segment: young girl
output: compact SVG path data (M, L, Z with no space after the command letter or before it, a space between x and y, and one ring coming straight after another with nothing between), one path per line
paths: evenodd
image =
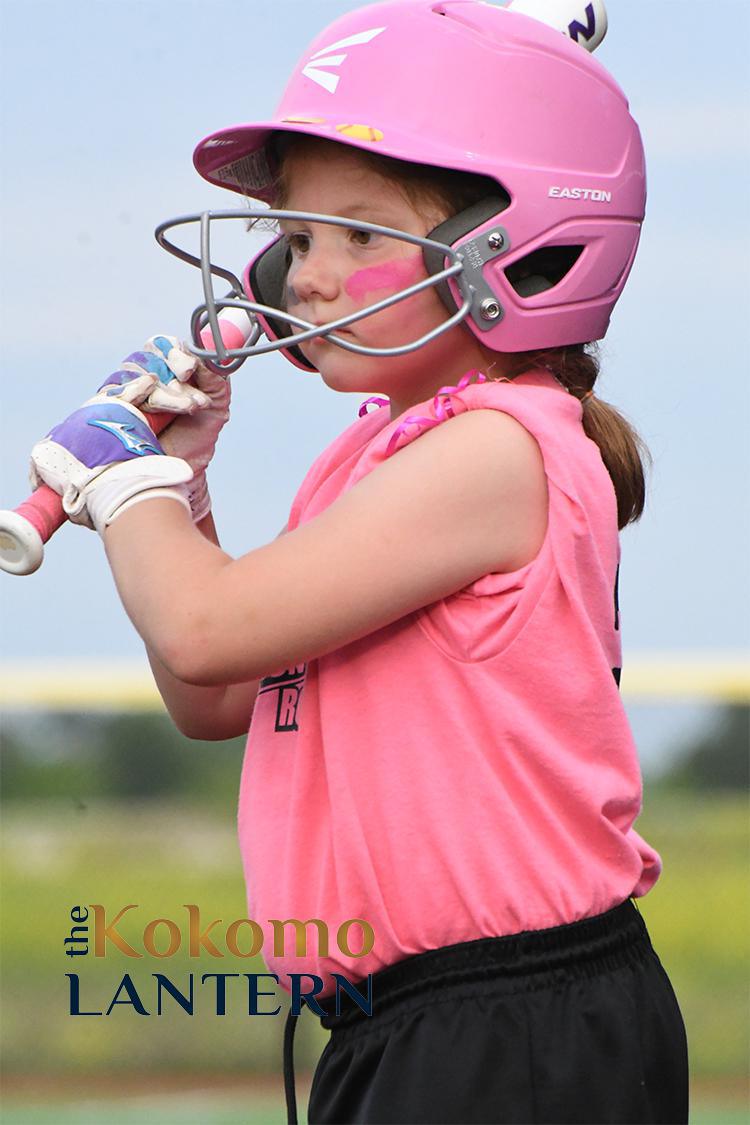
M381 396L315 462L293 502L287 526L277 540L234 560L218 547L203 474L227 411L228 385L170 339L158 337L33 451L35 473L61 492L71 518L99 530L123 603L145 643L164 700L182 732L222 739L250 729L240 793L239 825L250 916L266 928L268 966L281 978L304 971L321 977L323 1022L333 1032L314 1077L310 1122L687 1122L687 1049L681 1013L635 903L659 878L660 858L632 827L641 807L641 772L619 694L618 529L641 516L644 482L638 439L623 418L594 394L597 363L586 343L601 338L633 261L645 202L640 137L619 87L579 44L522 15L471 0L402 0L357 10L327 29L304 56L273 121L225 130L201 142L194 159L205 178L282 208L281 234L247 270L246 289L270 340L336 390ZM331 940L274 953L268 919L324 922ZM332 973L372 982L373 1014L334 1007ZM332 937L351 918L370 926L375 943L365 957ZM138 406L188 410L157 440Z

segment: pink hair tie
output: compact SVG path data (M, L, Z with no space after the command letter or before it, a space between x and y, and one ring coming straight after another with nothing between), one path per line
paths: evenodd
M396 428L392 434L386 449L386 456L390 456L395 450L401 437L406 431L408 427L417 425L431 428L448 418L455 416L451 399L452 395L464 390L471 382L475 374L477 384L486 382L487 378L482 372L470 371L465 374L456 386L447 386L440 389L434 397L433 402L434 417L410 416L403 420Z
M390 405L390 400L389 399L377 396L372 396L363 401L358 412L358 417L362 417L367 414L371 413L367 408L369 404L374 404L379 408Z

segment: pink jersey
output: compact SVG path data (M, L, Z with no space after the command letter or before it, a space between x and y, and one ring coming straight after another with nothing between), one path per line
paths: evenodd
M331 971L355 980L415 953L477 938L550 927L597 915L652 888L662 868L659 856L631 827L641 809L642 787L637 753L618 690L621 655L616 589L619 552L615 494L597 447L583 432L580 402L543 371L505 382L474 383L449 397L453 412L490 407L512 415L536 438L542 453L549 486L549 527L538 557L517 572L488 574L464 589L324 657L265 678L258 694L246 749L239 805L239 828L250 916L266 929L264 952L270 969L278 974L317 973L331 992ZM290 530L313 517L400 447L419 437L443 412L432 400L407 412L423 420L405 428L383 408L360 419L340 435L314 463L291 506ZM307 955L297 956L290 926L284 955L274 955L269 919L322 919L330 932L328 954L319 953L315 928L309 925ZM348 956L337 947L337 927L352 918L366 919L375 932L374 948L364 957ZM358 926L349 932L350 953L358 953Z

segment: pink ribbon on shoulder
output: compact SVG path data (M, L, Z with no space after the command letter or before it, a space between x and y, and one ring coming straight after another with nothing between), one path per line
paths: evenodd
M434 417L426 416L408 416L398 425L391 436L386 451L386 456L390 456L395 450L402 435L406 432L407 428L417 425L427 428L431 428L439 424L448 418L455 416L451 396L465 389L472 381L475 375L477 384L488 381L486 376L482 373L477 371L469 371L461 379L456 386L447 386L440 389L435 396L433 400Z
M390 399L377 396L372 396L363 401L358 412L358 417L362 417L370 413L367 408L369 404L375 404L378 408L390 405Z

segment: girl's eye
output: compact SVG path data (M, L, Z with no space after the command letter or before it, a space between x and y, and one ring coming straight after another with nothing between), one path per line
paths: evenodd
M309 250L310 244L310 235L301 232L292 233L284 236L287 247L291 250L293 254L304 254Z
M372 232L362 230L352 229L350 232L350 236L353 242L361 246L368 246L373 240L373 236Z

